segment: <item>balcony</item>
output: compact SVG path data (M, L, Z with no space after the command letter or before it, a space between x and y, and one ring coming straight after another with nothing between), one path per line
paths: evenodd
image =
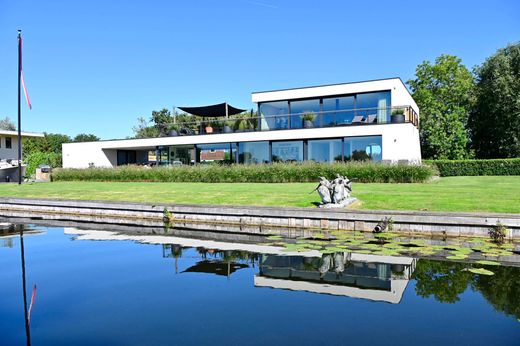
M182 122L178 122L174 124L169 134L170 136L187 135L201 135L223 133L269 131L299 129L340 127L347 126L361 126L380 125L402 123L411 123L418 128L419 122L418 115L411 106L396 106L398 107L353 109L315 112L310 112L272 115L246 116L238 116L227 118L207 118L201 121Z

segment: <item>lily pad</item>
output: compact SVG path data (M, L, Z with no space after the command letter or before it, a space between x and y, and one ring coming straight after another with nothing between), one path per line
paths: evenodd
M499 262L486 260L481 260L474 262L476 263L484 265L489 265L500 266L501 264Z
M460 260L465 259L469 256L463 255L449 255L451 256L447 256L446 259L455 260Z
M279 240L283 239L283 237L279 235L271 235L266 237L268 238L266 239L273 240Z
M465 268L464 271L468 271L475 274L484 275L494 275L494 272L491 271L483 268Z

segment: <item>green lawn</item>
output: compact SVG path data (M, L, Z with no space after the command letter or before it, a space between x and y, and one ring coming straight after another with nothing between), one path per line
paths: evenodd
M70 199L129 201L140 202L166 202L173 203L284 206L313 207L312 202L318 202L319 198L317 192L309 193L318 185L310 183L253 184L241 183L234 184L188 183L150 183L78 182L56 182L52 183L36 183L19 186L14 184L0 184L0 196L11 197L28 197ZM447 177L431 183L419 184L354 184L353 195L362 201L353 208L368 209L450 211L461 211L476 212L480 211L514 213L520 213L520 176L486 176L482 177Z

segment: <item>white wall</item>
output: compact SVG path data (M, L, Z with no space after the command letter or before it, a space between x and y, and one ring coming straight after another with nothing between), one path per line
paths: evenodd
M0 135L0 159L15 159L15 161L18 157L18 137L16 136L8 136ZM12 148L11 149L7 149L5 143L6 137L10 137L11 139Z
M156 146L183 145L257 141L280 140L313 139L358 136L381 135L383 144L382 153L382 159L394 161L402 160L421 161L418 130L413 124L409 123L397 124L367 125L324 128L265 131L189 136L164 137L156 138L74 143L66 143L62 145L63 151L63 168L87 168L91 162L97 167L111 167L117 164L117 149L142 150L148 149L154 150Z
M68 168L89 168L89 163L93 163L97 167L112 167L117 165L117 150L113 149L104 149L101 144L106 142L83 142L81 143L72 143L62 144L62 157L63 167Z

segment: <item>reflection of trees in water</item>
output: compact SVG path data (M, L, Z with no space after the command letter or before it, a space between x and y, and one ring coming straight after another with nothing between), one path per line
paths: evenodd
M496 274L491 276L478 275L462 270L471 266L467 263L461 263L441 261L426 260L422 259L418 261L413 277L416 281L416 294L424 298L432 296L438 301L445 303L453 303L458 301L460 295L466 290L469 284L475 290L481 292L483 297L498 311L520 318L520 268L516 267L494 266L490 269Z
M465 291L471 279L473 274L462 270L467 266L463 263L426 260L422 259L418 261L413 277L416 281L416 293L421 297L426 298L433 295L436 300L445 303L453 303L459 300L459 295Z
M217 259L227 261L247 261L252 263L256 263L259 261L260 255L256 253L246 252L248 251L232 250L224 250L210 249L199 247L197 247L196 250L202 258L206 259L210 258L211 259Z
M487 276L481 275L476 277L474 281L473 286L476 290L480 291L485 298L491 303L496 310L520 319L520 268L514 267L502 267L493 267L494 276Z

